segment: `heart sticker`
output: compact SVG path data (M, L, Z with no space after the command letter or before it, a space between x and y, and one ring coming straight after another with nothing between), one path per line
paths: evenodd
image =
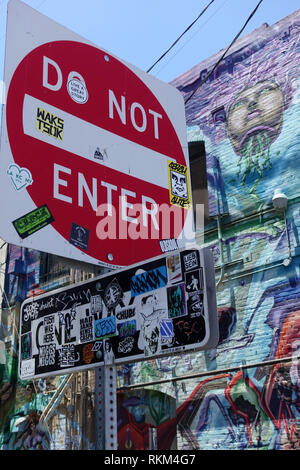
M33 183L32 175L28 169L19 167L19 165L15 164L10 164L6 173L10 176L15 189L19 191L25 188Z

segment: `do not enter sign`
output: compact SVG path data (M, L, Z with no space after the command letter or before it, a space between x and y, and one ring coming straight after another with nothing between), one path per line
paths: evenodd
M6 83L8 87L6 110L4 114L1 155L1 182L2 200L7 201L1 223L1 236L9 242L93 263L121 266L125 266L162 254L162 239L179 239L183 245L186 240L186 227L191 225L191 201L183 100L178 91L129 65L91 44L17 1L13 1L9 6L6 62ZM16 54L14 49L16 30L19 36L19 46ZM25 34L29 27L32 35Z

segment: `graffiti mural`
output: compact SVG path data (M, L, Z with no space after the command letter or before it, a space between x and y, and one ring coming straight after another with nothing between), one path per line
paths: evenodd
M177 445L179 449L298 449L300 445L299 385L300 301L300 243L299 172L300 133L298 123L300 116L300 11L270 27L265 25L247 36L219 66L188 102L186 108L189 142L201 141L205 143L210 221L206 227L205 244L213 250L218 290L219 345L213 350L189 355L189 368L186 367L186 356L157 361L154 369L145 364L141 368L139 379L146 380L215 371L210 377L177 381L176 406ZM218 60L213 56L182 75L172 83L187 99ZM275 189L281 189L289 199L285 215L282 211L274 211L272 201ZM219 374L218 370L225 370L229 373Z
M176 403L174 398L159 391L142 389L134 392L118 393L118 450L146 450L159 448L160 449L176 449Z
M299 11L272 26L264 25L246 36L219 65L186 105L189 142L203 141L205 145L210 219L205 228L205 245L211 248L214 254L218 301L219 345L208 351L150 359L159 335L167 341L173 338L167 322L156 328L146 324L144 334L149 346L149 361L119 367L118 380L125 385L170 379L155 390L139 389L118 393L118 449L157 449L300 450L300 385L299 372L300 338L300 158L300 15ZM6 346L0 350L0 449L64 449L93 448L93 433L81 431L74 388L69 387L66 392L71 399L56 406L49 428L42 425L41 416L61 382L20 381L17 376L18 313L14 304L38 287L40 268L36 254L12 247L8 257L4 301L1 315L1 340L6 340ZM168 264L166 274L171 285L166 300L167 321L176 318L180 328L185 306L179 277L175 258ZM208 74L217 60L214 55L173 81L186 99ZM150 317L154 300L142 286L150 279L137 276L132 286L134 295L142 295L144 317ZM118 320L123 322L117 333L130 339L134 326L132 309L123 307ZM103 301L95 296L92 307L98 316L106 304L112 305L121 292L113 283ZM202 284L199 270L196 277L189 276L191 308L197 322L201 315L201 296L196 296L193 303L193 286ZM275 189L281 189L289 199L286 213L273 210L272 199ZM88 395L87 422L92 422L93 402ZM82 335L89 335L89 324L83 322ZM189 375L194 377L176 381L171 380ZM90 351L86 350L87 361Z
M300 26L299 13L287 25L284 20L266 31L263 27L249 35L249 43L222 62L208 81L204 83L186 107L189 141L204 140L207 155L208 179L211 214L217 211L217 198L221 195L223 207L228 207L231 216L235 213L243 214L256 202L266 203L271 187L284 184L284 189L288 196L294 197L297 192L297 182L292 175L299 167L299 163L294 157L299 146L299 131L294 124L299 115L299 60L300 55L299 34ZM174 82L186 99L197 85L206 63L202 63ZM289 27L289 35L283 39L282 31ZM291 149L291 133L293 133L293 149ZM281 180L282 171L285 175L285 182Z
M44 254L38 252L8 245L5 278L0 318L0 450L34 450L65 449L75 449L79 448L90 449L94 447L94 438L90 428L93 422L93 404L87 389L83 386L82 399L86 403L87 425L83 434L80 429L79 417L71 414L69 405L60 406L60 400L65 397L61 394L56 401L51 405L53 397L64 383L65 376L55 377L36 380L20 380L18 373L19 326L20 308L20 302L29 295L41 293L41 282L46 289L44 276L41 276L41 267L44 271L46 266L41 266ZM50 405L52 412L51 420L45 421L43 415ZM25 343L25 354L30 353L30 342L27 337L22 338ZM69 393L68 403L72 405L70 387L64 389L64 394ZM64 422L63 428L58 425Z

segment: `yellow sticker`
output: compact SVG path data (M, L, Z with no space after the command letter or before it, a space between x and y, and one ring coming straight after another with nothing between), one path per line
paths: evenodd
M63 139L64 120L45 110L39 107L37 109L37 114L36 127L39 132L45 133L57 139L62 141Z
M192 205L191 202L191 198L189 176L189 172L187 167L183 165L177 163L173 161L168 160L169 191L170 197L170 203L186 209L191 209Z

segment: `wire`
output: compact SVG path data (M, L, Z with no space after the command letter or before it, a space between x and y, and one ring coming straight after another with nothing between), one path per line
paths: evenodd
M184 35L185 33L189 31L189 30L198 20L205 12L209 7L215 0L211 0L209 4L204 8L198 16L185 30L172 44L156 61L146 72L149 73L159 61L161 61L167 54L177 43Z
M212 15L208 17L206 21L204 21L192 35L187 39L185 43L183 43L181 47L177 50L161 68L156 72L156 76L158 76L161 71L166 67L167 67L170 62L181 52L183 48L185 48L188 43L198 34L200 30L204 28L207 23L212 19L229 0L224 0L222 4L212 13Z
M217 62L214 66L213 68L193 91L185 101L186 105L190 99L194 96L197 91L214 72L229 50L239 37L242 33L251 19L253 17L263 0L260 0L253 11L252 12L249 16L241 29L234 38L230 44Z

